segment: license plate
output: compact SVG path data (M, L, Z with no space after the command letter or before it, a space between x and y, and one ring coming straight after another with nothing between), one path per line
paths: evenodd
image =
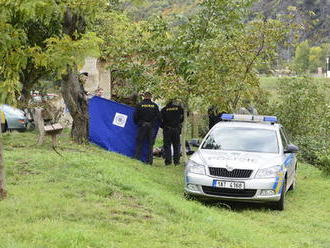
M244 182L227 181L222 181L214 180L213 185L213 186L221 188L227 188L238 189L242 189L242 191L245 187L245 186Z

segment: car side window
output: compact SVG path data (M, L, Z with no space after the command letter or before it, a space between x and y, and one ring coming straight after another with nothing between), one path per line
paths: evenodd
M280 134L283 146L284 150L288 145L288 140L283 129L281 128L280 130Z

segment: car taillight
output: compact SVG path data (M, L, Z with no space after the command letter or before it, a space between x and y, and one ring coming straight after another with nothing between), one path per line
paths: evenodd
M24 119L20 119L17 121L23 124L25 123L25 120Z

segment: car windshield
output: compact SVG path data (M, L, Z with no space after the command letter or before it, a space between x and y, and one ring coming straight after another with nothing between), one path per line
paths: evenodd
M202 149L222 150L229 151L261 152L266 153L278 153L279 151L277 138L275 130L261 129L248 128L238 127L221 127L212 131L208 136L202 146Z

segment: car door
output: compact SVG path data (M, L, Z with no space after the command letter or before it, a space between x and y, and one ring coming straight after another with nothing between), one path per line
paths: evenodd
M290 186L292 183L294 179L295 167L296 160L295 158L295 154L291 153L284 153L284 164L286 168L287 172L287 186ZM285 132L284 128L282 126L280 129L280 134L282 142L284 152L287 147L289 143L290 144L288 137Z

